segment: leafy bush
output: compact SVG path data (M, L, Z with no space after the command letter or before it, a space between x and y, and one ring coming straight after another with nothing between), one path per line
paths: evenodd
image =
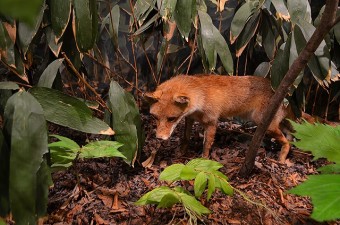
M218 188L224 193L228 195L233 195L233 189L228 182L226 176L218 170L223 167L223 165L215 161L204 159L194 159L185 164L174 164L166 168L160 175L159 179L165 181L174 182L180 180L194 180L194 189L195 197L180 187L169 188L171 187L162 186L151 191L142 196L135 204L140 205L153 204L157 204L157 207L170 207L177 203L181 203L190 217L190 221L192 222L199 218L204 214L209 214L210 210L203 206L196 198L200 198L206 189L207 187L207 201L211 198L212 193Z
M307 196L311 197L314 208L311 217L318 221L326 221L340 219L340 200L339 196L340 190L340 144L339 140L340 134L340 126L334 127L318 123L314 124L305 123L299 124L292 122L293 126L296 131L293 135L300 140L293 144L304 151L311 151L314 156L314 160L321 158L325 158L334 164L327 165L318 169L323 174L317 175L310 175L306 181L289 191L289 193L296 194L302 196Z

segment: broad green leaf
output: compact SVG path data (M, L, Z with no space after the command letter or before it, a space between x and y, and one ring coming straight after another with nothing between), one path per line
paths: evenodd
M169 166L162 171L159 178L161 180L169 181L173 181L180 180L181 178L180 176L183 168L186 166L182 164L174 164L170 166Z
M47 184L43 185L37 182L42 178L37 173L40 168L43 161L43 155L48 152L47 141L47 131L46 122L43 111L40 105L33 96L26 92L18 92L9 99L6 106L4 114L4 135L7 140L10 140L11 151L10 156L10 174L9 185L10 207L15 221L19 224L36 224L37 214L39 212L45 211L41 207L45 207L48 205L40 206L38 212L36 211L40 202L46 202L46 199L40 199L38 202L38 198L45 198L37 191L43 189L48 190Z
M15 83L10 81L8 82L0 82L0 89L11 90L15 90L19 89L19 86Z
M37 217L40 218L45 217L47 213L47 209L49 190L49 186L50 188L53 184L53 183L51 175L51 170L47 163L47 159L44 159L40 166L40 167L37 173L37 193L39 193L36 199L36 203Z
M168 187L164 186L163 186L156 188L142 196L136 203L135 201L135 205L139 205L154 204L159 203L165 195L174 193L173 192L173 190Z
M276 10L276 16L285 20L289 20L290 19L290 15L284 1L280 0L271 0L271 1L273 5Z
M224 194L231 195L233 194L233 190L232 186L228 183L228 179L224 174L219 171L214 171L210 172L215 176L215 179L216 187L221 189Z
M10 159L10 150L8 140L5 139L3 135L2 129L0 129L0 221L2 216L4 218L10 213L9 198L9 177L10 163L9 165Z
M118 149L123 145L119 143L114 141L93 141L95 142L91 142L83 147L82 148L79 157L82 158L91 158L110 157L120 157L126 159L126 158Z
M208 179L208 186L207 197L207 201L209 201L211 197L213 192L215 191L216 185L215 176L213 174L209 174Z
M19 39L20 45L24 55L25 56L32 41L37 32L40 27L43 17L45 8L46 8L45 2L43 0L43 3L40 8L40 12L39 13L34 20L34 25L33 27L30 25L26 23L19 21L17 27L18 25L18 32L17 34Z
M291 17L290 18L293 23L297 23L302 20L307 21L305 22L311 23L311 10L310 5L308 0L298 0L300 1L292 0L287 0L287 6L289 13Z
M260 10L256 10L258 11L255 11L253 15L252 15L247 23L241 33L238 37L236 43L236 56L238 57L241 55L251 39L253 38L257 30L259 24L260 18Z
M114 127L116 132L114 139L124 145L120 149L121 153L127 157L126 161L133 165L134 161L139 149L141 149L142 138L141 131L141 126L140 115L138 109L134 100L132 96L125 92L125 91L116 81L111 81L110 85L108 105L111 110L112 114L111 123L112 121L112 127Z
M271 84L274 89L276 89L287 72L289 68L289 60L290 52L291 36L290 34L286 42L287 43L284 43L278 51L271 68Z
M217 170L223 167L224 166L220 163L215 161L202 158L198 158L190 161L185 165L195 168L196 171L206 171Z
M71 0L50 0L49 6L50 10L50 16L52 28L56 36L57 40L59 40L65 31L70 19L71 11Z
M0 25L0 57L2 61L13 67L15 67L15 54L14 50L15 48L14 44L16 40L16 36L17 30L15 25L11 25L10 23L2 22Z
M159 17L159 14L156 14L144 24L137 30L136 29L135 33L132 35L137 36L141 34L151 26L155 21L159 19L160 15Z
M309 67L313 74L313 75L319 83L319 84L323 86L323 80L327 80L329 83L330 77L331 68L330 59L330 55L329 50L324 40L323 40L316 50L311 58L308 63L308 67ZM305 46L307 42L311 37L315 30L315 27L311 24L303 20L301 20L296 26L296 34L299 34L300 38L300 43L297 43L298 52L300 52Z
M58 135L51 135L49 136L54 137L58 139L59 139L59 141L51 143L47 146L52 147L61 147L69 149L80 149L80 146L74 141L66 137Z
M255 77L256 76L266 77L268 74L270 70L271 66L269 62L262 62L262 64L261 62L255 70L254 73Z
M38 101L41 105L44 110L44 114L47 120L54 123L87 133L113 135L114 131L104 122L95 117L92 116L92 111L87 107L85 103L75 98L56 90L43 87L32 87L29 91Z
M33 25L35 21L36 16L37 16L42 5L44 1L42 0L31 0L28 5L26 0L15 0L17 1L9 0L1 0L0 3L0 14L12 17L28 23L31 25Z
M74 12L75 12L73 22L73 30L78 48L81 52L85 52L91 49L95 43L98 28L97 17L97 8L96 4L97 4L95 0L77 0L73 2Z
M207 183L207 175L203 171L199 173L198 173L195 179L194 184L194 188L195 196L198 198L202 195L206 187Z
M217 55L218 54L224 67L228 74L233 74L233 60L230 51L226 42L221 34L217 28L213 24L210 16L205 12L198 10L199 17L201 26L200 32L202 41L202 45L204 50L204 54L208 61L210 70L214 70L216 65Z
M109 31L111 39L116 50L118 47L118 31L120 19L120 9L119 5L115 5L112 9L111 11L106 17L109 22ZM104 23L103 24L104 26Z
M61 65L63 63L64 59L56 59L51 63L49 64L42 74L37 85L37 86L42 87L52 88L53 83Z
M185 193L178 193L181 199L181 201L185 208L196 213L200 216L203 214L207 214L211 213L211 211L205 207L198 201L197 202L196 198Z
M339 44L340 42L340 23L338 23L333 27L334 33L335 38Z
M230 41L232 45L238 37L245 26L250 17L252 16L253 12L252 3L251 5L250 1L246 1L237 11L234 16L231 24L230 31Z
M318 171L323 173L326 174L336 173L340 173L340 164L330 164L325 166L324 166L318 169Z
M326 158L330 161L340 163L340 145L339 141L340 133L340 126L334 127L322 124L316 123L317 124L312 124L305 122L302 124L291 122L295 131L297 131L293 134L299 141L293 143L294 145L303 150L307 151L311 151L314 156L314 159L322 158Z
M172 193L168 193L163 196L161 200L158 204L157 208L167 208L173 206L175 204L180 202L180 201L177 196L176 194Z
M291 66L297 58L302 49L299 49L303 46L305 46L305 43L301 43L301 35L297 35L297 26L295 26L291 37L289 61L289 69ZM297 77L294 82L292 87L290 87L290 94L292 94L296 88L297 88L301 81L303 77L304 71L302 70Z
M270 60L274 59L276 51L276 40L275 35L274 28L275 27L271 26L269 15L268 17L265 13L262 13L262 23L261 27L262 31L261 30L262 36L262 44L267 55Z
M7 224L0 216L0 225L6 225Z
M306 181L294 188L288 191L289 193L296 194L302 196L307 196L311 197L313 205L313 209L311 217L319 222L324 221L336 220L340 218L340 175L310 175Z
M187 40L191 29L192 19L194 11L193 10L193 5L196 4L196 1L192 0L181 0L177 1L174 13L174 18L176 22L178 29L184 38Z
M46 27L45 29L45 33L48 44L48 45L50 49L53 53L55 57L58 57L61 50L62 45L63 43L62 41L58 41L56 36L53 31L51 27Z
M153 10L155 6L156 0L137 0L134 6L134 14L136 21L137 19L138 26L140 26L144 23L146 19L149 15L152 10ZM131 17L132 20L135 19Z
M160 8L160 14L164 20L169 19L171 19L173 17L176 6L177 0L163 0L158 3L161 4L157 7Z
M187 165L183 167L181 171L180 178L180 179L185 180L191 180L195 178L198 173L195 169L195 168Z

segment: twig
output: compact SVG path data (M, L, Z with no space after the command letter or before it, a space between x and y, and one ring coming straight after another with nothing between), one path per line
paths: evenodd
M81 75L74 66L70 60L66 55L65 52L63 52L61 53L67 64L67 65L77 77L79 79L83 82L85 86L91 90L95 95L97 97L97 101L102 107L107 109L110 110L107 106L106 104L100 96L96 91Z

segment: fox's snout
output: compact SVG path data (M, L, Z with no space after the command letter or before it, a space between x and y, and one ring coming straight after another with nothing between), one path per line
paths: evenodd
M157 134L156 137L158 139L164 140L168 140L169 138L169 136L167 135L161 134Z

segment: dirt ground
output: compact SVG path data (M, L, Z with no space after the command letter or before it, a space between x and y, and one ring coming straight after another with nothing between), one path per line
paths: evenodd
M54 173L53 177L54 185L50 190L48 210L48 217L43 224L141 224L188 224L189 217L180 205L176 205L170 209L160 209L153 205L143 206L133 205L142 195L155 188L167 184L158 180L160 172L166 167L175 163L185 163L190 160L201 156L203 138L202 129L199 125L195 123L188 152L183 156L177 155L184 126L180 123L170 140L163 142L156 140L154 131L155 127L154 121L147 116L143 116L143 123L146 139L140 160L136 163L134 168L130 167L120 159L103 159L79 161L68 170ZM238 176L254 127L241 125L237 122L220 122L215 141L211 151L211 158L225 165L221 170L229 179L231 185L246 194L248 200L236 192L233 196L226 196L219 191L215 192L209 202L204 201L204 195L200 201L213 212L197 220L197 224L321 224L309 219L312 209L311 202L309 198L287 194L286 191L305 180L308 175L317 173L316 169L327 162L323 160L312 161L312 156L292 148L287 164L283 165L276 161L280 147L269 140L265 141L264 147L259 150L254 170L249 178L242 178ZM150 154L154 150L158 150L152 168L143 168L141 164ZM175 184L185 187L192 192L192 186L187 182L176 182ZM340 224L340 221L324 223L325 224Z

